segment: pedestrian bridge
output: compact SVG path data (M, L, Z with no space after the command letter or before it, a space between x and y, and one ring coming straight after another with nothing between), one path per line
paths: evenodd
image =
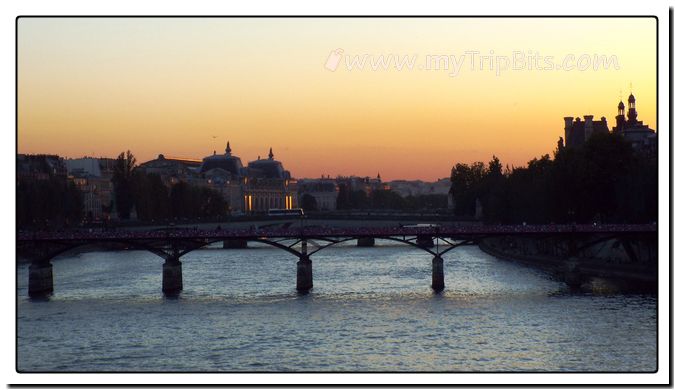
M466 245L472 245L487 237L508 236L561 237L568 242L568 253L570 258L583 248L606 240L618 238L625 239L646 235L656 236L656 224L648 224L524 225L467 225L375 227L281 227L225 229L218 227L213 229L193 228L164 228L152 230L117 230L101 229L91 230L79 229L62 232L41 231L35 232L18 232L17 237L17 252L31 260L29 275L29 295L34 298L53 294L53 274L51 260L55 257L81 246L100 244L128 249L147 250L164 259L162 285L163 292L169 296L179 294L183 287L181 257L190 252L223 241L223 248L243 248L250 242L259 242L289 252L298 258L296 288L300 292L308 292L313 286L311 255L324 249L341 243L356 241L358 246L373 246L376 239L389 240L406 244L426 252L432 257L432 288L436 291L444 290L443 256L454 249Z

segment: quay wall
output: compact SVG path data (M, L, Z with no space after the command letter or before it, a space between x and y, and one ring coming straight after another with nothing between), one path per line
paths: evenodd
M636 239L628 240L624 243L617 239L611 239L580 249L574 257L569 256L569 241L561 238L543 238L504 236L483 239L479 244L480 249L486 253L503 260L511 261L538 268L548 273L555 278L565 281L574 273L573 278L581 280L583 289L593 290L598 285L611 286L610 290L616 290L622 292L655 292L657 287L658 261L656 242ZM583 242L576 244L583 246ZM594 240L590 237L589 242Z

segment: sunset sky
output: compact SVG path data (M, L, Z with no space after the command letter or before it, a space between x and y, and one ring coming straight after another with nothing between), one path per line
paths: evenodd
M159 155L199 158L224 150L227 139L244 163L267 154L269 146L296 178L322 175L382 175L383 180L404 179L434 180L448 175L456 162L486 161L494 154L506 164L522 165L532 158L552 151L563 132L563 116L604 115L612 127L621 90L625 103L632 84L640 120L656 131L656 20L652 18L543 18L537 19L411 18L21 18L18 33L18 153L50 153L72 158L87 156L113 157L129 148L141 163ZM514 51L550 56L553 65L561 65L568 53L576 57L565 64L575 69L513 69L513 63L501 70L471 67L469 51L512 59ZM578 58L584 55L616 56L619 68L579 70ZM461 68L452 76L453 69L425 69L428 56L465 57ZM414 66L397 70L392 60L389 69L372 69L371 58L416 56ZM362 70L348 64L357 56L369 55ZM325 67L329 58L340 58L334 72ZM342 48L342 56L330 53Z

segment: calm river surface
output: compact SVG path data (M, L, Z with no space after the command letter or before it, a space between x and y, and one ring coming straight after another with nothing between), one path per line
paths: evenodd
M32 301L27 298L28 264L18 265L18 369L23 372L42 371L656 371L656 300L654 296L570 294L564 284L554 281L540 271L493 258L474 247L458 248L445 257L446 290L441 294L431 292L431 256L414 248L377 241L375 248L357 248L352 245L326 249L313 256L314 290L304 297L295 293L296 258L284 251L266 247L237 250L203 249L182 257L184 290L179 299L165 299L161 292L162 259L147 252L90 252L53 260L55 294L47 301Z

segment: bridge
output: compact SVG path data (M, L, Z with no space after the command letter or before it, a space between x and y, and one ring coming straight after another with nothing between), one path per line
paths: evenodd
M297 257L296 289L304 294L313 288L311 255L342 242L357 241L357 246L373 246L376 238L406 244L428 253L432 258L432 289L438 292L444 289L444 255L461 246L476 244L487 237L509 236L564 237L569 243L568 257L574 257L579 250L606 240L656 234L656 224L646 224L524 225L454 225L441 226L337 227L313 226L301 227L283 226L236 228L163 228L152 230L75 230L63 232L18 232L17 237L17 252L31 260L29 271L29 297L43 297L53 293L53 274L51 260L55 257L78 247L89 245L102 245L124 249L146 250L164 259L162 274L162 290L166 296L178 295L183 288L181 257L192 251L223 241L223 248L245 247L247 242L259 242L285 251Z

